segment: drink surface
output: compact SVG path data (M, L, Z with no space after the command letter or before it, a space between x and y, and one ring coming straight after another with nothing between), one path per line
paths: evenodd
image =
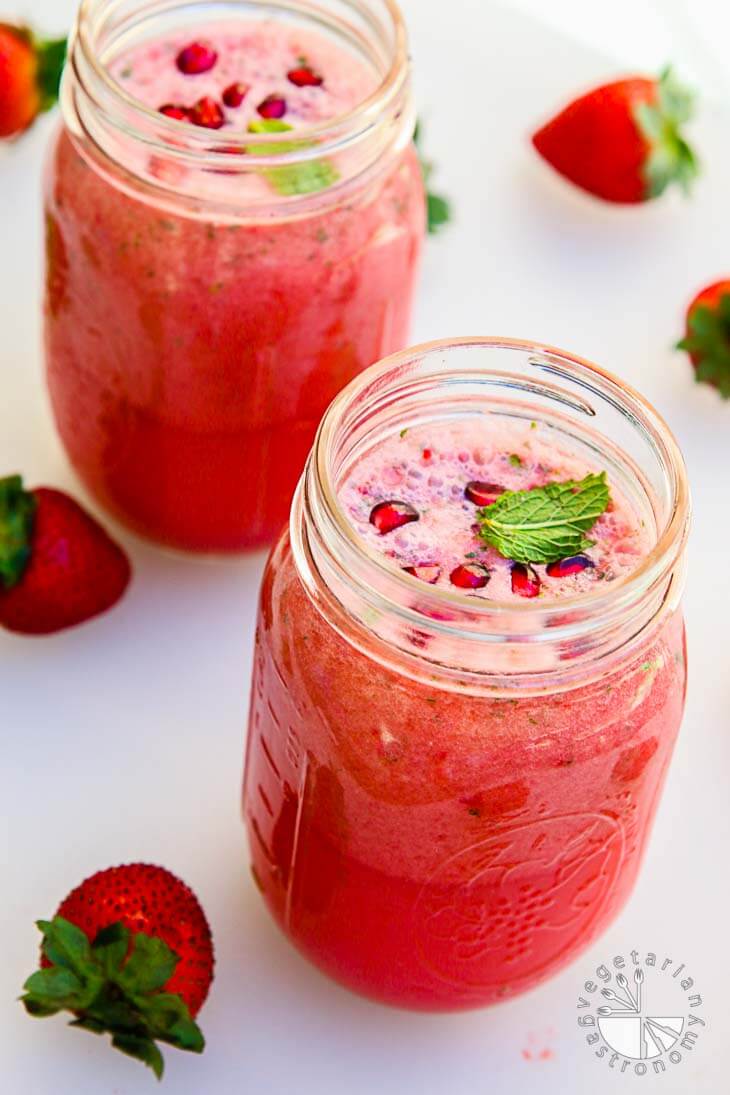
M168 36L143 42L116 57L109 70L129 95L154 110L171 103L191 107L202 97L211 97L223 106L226 130L246 131L250 123L261 119L258 107L272 96L285 102L281 119L296 130L349 113L377 89L377 75L364 60L323 34L272 20L213 23L200 32L200 28L182 28ZM204 71L187 73L178 66L178 58L192 44L201 46L217 59ZM241 84L242 102L230 107L222 99L227 88Z
M222 217L202 204L196 214L159 201L89 143L62 128L51 151L46 182L46 351L51 402L61 437L77 472L103 505L141 534L171 546L198 551L238 551L271 543L287 519L290 500L322 414L337 392L366 366L406 344L424 226L424 195L419 163L412 147L390 154L360 178L321 194L306 214L256 219L247 213L248 177L211 175L226 191L233 209L241 201L241 218ZM269 22L258 29L235 22L215 27L216 64L204 74L183 75L174 62L181 43L190 43L190 29L138 45L132 54L108 61L126 88L157 109L184 81L186 106L195 103L215 83L219 96L243 56L242 41L254 42L245 76L258 90L237 109L224 107L232 137L244 129L262 94L275 84L287 93L285 123L296 126L350 107L373 87L372 70L332 40L311 30L299 37L288 24ZM297 48L304 48L324 79L321 87L298 87L287 80L286 67ZM250 185L279 200L269 177L255 175ZM211 37L196 28L196 40Z
M551 429L534 423L501 423L497 417L486 416L448 424L421 425L386 438L357 460L339 487L339 500L347 516L364 543L400 567L421 568L428 583L454 588L450 577L460 564L481 564L489 571L489 584L472 592L483 599L509 601L522 596L511 588L511 562L483 542L478 533L478 512L493 503L504 491L524 491L553 482L577 481L604 469L588 461ZM534 566L542 594L553 599L569 598L630 573L653 546L650 521L632 505L617 483L609 480L610 505L587 535L595 543L584 551L574 573L562 574L541 565ZM373 508L393 500L406 502L416 513L417 519L383 532L372 522Z
M547 659L557 684L533 695L519 688L473 694L441 685L435 658L429 675L413 678L336 630L304 589L285 535L267 565L259 613L244 796L254 878L276 920L294 943L327 973L359 992L386 1003L426 1010L450 1010L494 1003L532 987L563 967L603 932L629 897L641 862L681 718L685 686L684 630L677 612L649 631L629 659L607 657L600 671L566 689L559 687L561 660ZM471 528L476 508L463 494L473 476L510 488L601 469L542 429L506 432L481 420L435 429L418 426L360 456L338 483L340 502L366 545L386 552L395 566L436 563L443 586L467 548L478 551ZM616 580L635 566L654 542L645 513L612 481L613 507L591 534L597 544L587 550L595 565L565 578L551 579L540 566L541 588L569 603L593 583ZM382 534L369 522L372 508L395 497L419 509L419 519ZM511 601L509 562L487 555L492 578L469 595ZM414 634L414 653L424 645Z

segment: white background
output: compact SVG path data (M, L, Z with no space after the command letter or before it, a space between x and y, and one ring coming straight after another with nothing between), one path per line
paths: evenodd
M722 66L730 21L717 4L522 0L504 8L485 0L404 0L417 68L417 96L442 188L454 196L457 222L428 248L413 340L458 334L498 334L545 340L594 359L644 390L670 422L687 457L697 509L687 599L691 676L687 716L636 895L612 930L575 965L539 990L495 1009L458 1016L420 1016L376 1007L330 984L293 952L271 924L248 877L239 798L255 597L263 557L213 565L167 556L119 533L133 557L137 580L116 611L89 626L41 641L0 635L3 962L0 986L0 1089L13 1095L127 1095L154 1089L152 1075L89 1035L69 1031L61 1020L31 1021L13 999L37 958L34 918L50 915L69 887L98 868L135 858L162 863L179 873L199 892L212 921L219 961L215 986L201 1017L209 1046L202 1059L167 1052L166 1090L187 1095L250 1093L478 1095L630 1090L717 1095L728 1090L726 1052L730 1031L727 954L730 769L728 640L728 430L730 406L692 382L687 361L670 348L680 332L684 303L698 286L730 270L728 93ZM695 133L706 169L692 202L670 199L637 209L606 208L574 192L536 164L524 134L575 90L631 65L655 68L670 56L707 92ZM0 152L0 473L22 470L29 481L79 490L54 436L43 388L39 343L39 178L49 118L22 142ZM685 962L703 996L708 1028L686 1060L662 1077L618 1077L585 1046L575 1020L579 986L597 964L636 946ZM72 0L27 0L23 13L48 31L63 31L71 18Z

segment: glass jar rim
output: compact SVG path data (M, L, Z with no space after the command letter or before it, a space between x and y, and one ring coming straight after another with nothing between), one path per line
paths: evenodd
M368 97L349 111L318 123L286 132L287 150L267 154L265 149L282 145L282 133L245 134L246 148L232 150L230 132L191 126L181 127L179 123L142 103L127 92L98 57L95 40L97 33L93 23L104 0L82 0L69 49L69 55L77 80L80 75L74 63L74 43L78 42L86 65L101 95L109 101L115 101L122 106L127 120L126 125L137 125L140 130L154 126L154 135L148 130L145 138L150 150L163 153L181 149L183 133L186 154L207 162L224 153L227 165L233 168L236 163L255 161L259 167L283 165L309 159L318 159L332 150L361 139L390 108L395 107L409 77L409 58L407 32L404 19L396 0L379 0L387 12L392 25L393 47L389 66L379 84ZM321 18L323 8L306 0L297 0L297 7ZM293 0L267 0L266 7L290 11ZM149 3L144 19L152 18L154 5ZM359 8L361 0L346 0Z
M391 356L372 366L355 379L335 398L322 419L312 451L311 464L328 517L342 542L404 590L412 592L412 578L389 563L386 557L364 543L342 509L330 472L331 451L337 431L349 406L406 363L458 348L503 349L550 358L579 381L587 375L598 382L616 402L622 404L649 433L663 456L670 475L673 496L670 515L651 550L634 569L595 590L562 599L542 597L533 601L495 601L477 598L447 587L428 587L428 597L445 605L459 605L478 615L538 618L555 612L578 607L592 613L600 613L602 608L650 585L676 562L687 539L690 513L690 497L685 464L679 447L666 421L640 393L610 372L583 358L548 344L495 336L464 336L419 344ZM483 376L490 376L490 370L480 370Z
M570 690L646 654L662 623L676 613L683 586L691 501L681 452L664 420L640 394L607 371L579 357L546 344L508 338L476 336L439 340L409 348L371 367L349 384L330 406L323 419L293 503L289 530L295 568L311 601L330 625L355 648L399 673L455 691L510 695L515 689L536 694ZM655 519L656 543L636 569L575 597L500 601L418 581L362 541L340 504L337 491L342 471L377 438L414 421L438 420L447 417L485 413L514 415L526 421L540 418L601 455ZM513 369L484 366L484 352L515 356ZM446 363L445 354L482 350L464 365ZM624 448L611 435L622 422L629 429ZM565 409L597 419L593 429L581 418L569 417ZM641 458L634 457L635 441L641 442Z

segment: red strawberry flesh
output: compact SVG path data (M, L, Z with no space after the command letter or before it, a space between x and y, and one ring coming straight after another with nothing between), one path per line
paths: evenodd
M575 100L535 134L532 139L536 150L561 174L580 187L606 200L621 203L636 203L646 200L647 189L643 171L648 152L648 144L638 128L631 109L640 103L654 103L656 96L656 81L637 77L602 86Z
M540 592L540 581L538 576L532 567L517 563L513 563L511 570L511 589L514 594L527 598L533 598L538 596Z
M504 487L498 484L480 481L470 481L465 488L464 494L468 500L478 506L483 507L493 504L499 496L506 491Z
M66 494L50 488L38 488L30 493L37 503L28 542L29 558L17 580L4 590L0 584L0 624L9 630L30 635L47 634L79 624L109 609L121 598L131 578L131 568L126 555L97 522Z
M696 159L682 134L682 127L691 115L691 96L676 80L668 67L658 80L640 76L623 79L599 86L571 102L532 136L533 146L553 168L577 186L604 200L619 203L638 203L658 196L673 182L686 191L698 171Z
M483 565L476 563L465 563L457 566L450 574L450 580L453 585L459 588L468 589L479 589L486 586L490 577L489 571Z
M369 521L382 536L406 524L419 520L419 514L413 506L406 502L398 500L388 500L377 504L370 513Z
M217 52L208 43L196 41L181 50L177 56L176 63L179 71L186 75L196 75L208 72L215 66L218 58Z
M0 139L14 137L28 128L40 112L50 109L57 98L66 49L66 39L43 40L26 27L0 22Z
M180 958L173 974L164 987L166 992L178 993L186 1003L192 1016L197 1015L207 996L213 976L214 960L213 944L208 922L195 894L185 883L164 868L147 864L129 864L101 871L88 878L72 891L59 906L56 913L83 930L91 942L103 928L119 921L132 932L141 932L162 939ZM45 957L40 961L43 968L51 964Z

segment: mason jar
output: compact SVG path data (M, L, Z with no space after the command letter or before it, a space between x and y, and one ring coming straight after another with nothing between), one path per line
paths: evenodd
M78 475L99 502L138 533L170 546L195 551L237 551L271 543L288 516L292 494L324 409L340 389L366 366L406 344L424 227L424 194L420 167L412 142L414 119L405 28L394 0L194 0L82 0L62 87L62 121L51 146L45 186L47 256L45 306L47 373L53 411L63 444ZM136 45L187 28L203 35L211 20L259 20L322 35L372 70L374 92L349 113L286 133L249 133L184 125L135 99L113 73L116 58Z
M640 395L598 367L551 347L497 339L463 339L417 347L380 362L350 384L326 412L295 497L289 526L272 553L263 582L257 631L243 804L254 878L271 913L290 940L321 969L352 989L388 1004L433 1010L478 1007L521 993L561 969L606 929L632 893L682 717L686 682L684 629L680 607L689 516L688 490L682 457L665 423ZM644 521L650 540L648 552L631 571L567 599L497 600L415 580L362 541L340 503L339 490L354 462L381 441L419 425L472 422L481 415L486 434L525 423L603 468Z

